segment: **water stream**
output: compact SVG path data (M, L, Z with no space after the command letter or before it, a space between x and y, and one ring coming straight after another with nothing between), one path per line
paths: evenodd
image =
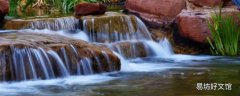
M88 58L80 59L79 64L75 64L76 69L72 73L70 69L71 63L76 63L76 61L70 61L65 49L61 49L61 54L51 50L45 51L40 48L36 49L23 49L13 48L13 69L16 75L15 82L8 82L4 80L0 84L0 94L4 96L30 96L34 95L41 96L163 96L200 95L207 95L209 94L218 96L219 94L239 96L240 94L239 82L240 70L240 64L239 57L234 58L230 57L206 56L195 56L179 54L174 54L172 47L167 38L164 38L159 41L153 41L150 33L144 23L136 17L137 26L135 31L133 24L129 18L130 17L123 17L122 19L127 26L128 32L124 33L118 32L110 32L111 25L103 25L100 33L93 30L87 30L87 28L80 30L81 29L75 26L78 25L78 20L71 17L68 19L58 19L52 23L40 22L32 23L30 29L23 29L18 31L25 32L34 32L48 34L57 34L71 38L83 40L92 43L109 47L113 51L115 55L119 57L121 61L121 71L96 74L92 71L91 62ZM196 90L196 83L231 83L234 85L232 91L200 91ZM1 64L7 64L5 55L0 55L0 60ZM74 46L69 46L72 50L71 54L77 57L77 52L74 48ZM94 57L98 63L99 70L102 70L98 57ZM26 63L22 59L24 56L29 58ZM103 52L102 53L109 62L109 57ZM58 70L59 73L54 73L53 70ZM94 25L94 19L90 22ZM114 68L109 69L114 71Z

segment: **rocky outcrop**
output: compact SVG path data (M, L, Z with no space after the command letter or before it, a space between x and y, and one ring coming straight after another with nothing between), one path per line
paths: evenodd
M80 16L93 15L97 15L104 14L105 13L107 8L106 7L105 5L98 3L79 3L81 4L77 4L75 8L75 15Z
M137 14L138 15L151 27L157 28L159 27L164 28L168 28L171 24L173 20L176 16L177 15L182 11L182 9L186 8L186 4L185 0L127 0L125 5L127 10L131 13Z
M4 18L7 13L8 15L9 7L9 1L7 0L0 0L0 23Z
M203 43L207 43L206 37L211 37L211 33L208 27L208 23L211 18L211 14L214 14L214 10L212 9L205 9L203 10L199 10L193 11L185 10L180 14L176 17L176 22L178 29L180 37L181 36L185 38L187 38L196 42ZM224 15L231 14L235 15L239 13L240 12L236 9L238 8L224 8L223 7L222 12Z
M8 81L9 80L18 80L33 79L34 76L37 76L37 79L47 79L45 74L48 73L45 71L43 72L42 66L46 66L46 70L52 68L53 72L52 74L56 77L62 77L67 74L71 75L75 75L88 74L84 71L92 70L92 74L102 72L107 72L116 71L120 70L120 61L118 57L109 49L107 47L99 46L82 41L70 39L62 36L46 34L35 33L23 32L16 32L18 33L0 34L0 81L4 80ZM65 65L67 70L65 75L61 68ZM32 69L35 69L37 75L33 75ZM25 69L21 69L23 65ZM48 67L51 65L53 67ZM15 69L10 69L14 67ZM31 66L35 66L34 68ZM26 76L21 76L24 75Z

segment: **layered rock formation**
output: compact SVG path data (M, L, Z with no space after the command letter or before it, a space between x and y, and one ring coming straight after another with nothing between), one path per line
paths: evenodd
M70 39L62 36L36 33L30 33L26 32L22 33L20 32L16 32L18 33L0 34L0 81L15 80L38 79L47 79L57 77L62 77L70 75L77 75L92 74L102 72L107 72L116 71L120 70L120 61L118 57L113 54L111 50L105 47L102 47L95 45L82 41ZM45 67L42 66L46 66L46 70L43 70ZM21 67L24 66L24 69ZM51 73L50 68L52 71Z

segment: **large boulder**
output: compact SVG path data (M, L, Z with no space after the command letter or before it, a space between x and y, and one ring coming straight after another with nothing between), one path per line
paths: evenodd
M211 15L215 13L213 12L216 12L216 10L210 9L205 9L203 10L183 10L176 18L176 22L178 30L179 37L180 36L189 39L196 42L203 43L207 43L207 37L211 37L211 33L208 27L208 21L211 20ZM232 14L238 16L235 14L237 14L240 12L236 9L238 8L223 8L222 10L222 14L226 15L227 14Z
M75 15L80 16L91 15L95 15L104 14L105 13L107 8L106 7L105 5L98 3L79 3L81 4L77 4L75 8Z
M120 60L111 50L106 47L88 43L83 41L67 38L62 36L46 34L35 33L23 32L16 32L18 33L0 34L0 81L16 80L37 79L50 79L46 77L52 78L59 77L63 77L69 75L81 75L98 73L103 72L107 72L116 71L120 70Z
M9 7L9 1L7 0L0 0L0 20L1 22L4 18L7 13L8 15Z
M138 15L151 27L160 27L167 28L175 17L182 11L182 9L186 8L186 4L185 0L127 0L125 5L127 10L131 13L137 14ZM168 26L165 26L166 25Z

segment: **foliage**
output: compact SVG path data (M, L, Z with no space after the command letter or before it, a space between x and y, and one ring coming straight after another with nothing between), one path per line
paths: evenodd
M46 7L50 9L58 9L56 10L60 11L64 13L67 13L73 10L74 6L78 3L83 2L107 2L110 0L10 0L10 12L12 12L16 11L18 7L21 8L22 11L26 11L27 8L32 7L37 7L41 8L42 7L46 8Z
M225 16L222 16L221 12L218 14L212 15L212 20L208 22L210 23L208 25L212 35L212 40L209 38L207 38L209 43L210 43L211 48L211 52L216 55L233 56L234 56L238 55L238 51L239 45L238 46L239 38L239 31L240 31L238 26L236 22L235 20L234 22L234 17L229 15Z
M16 4L20 1L18 0L10 0L10 10L9 15L14 15L12 14L16 13L16 11L18 4Z

